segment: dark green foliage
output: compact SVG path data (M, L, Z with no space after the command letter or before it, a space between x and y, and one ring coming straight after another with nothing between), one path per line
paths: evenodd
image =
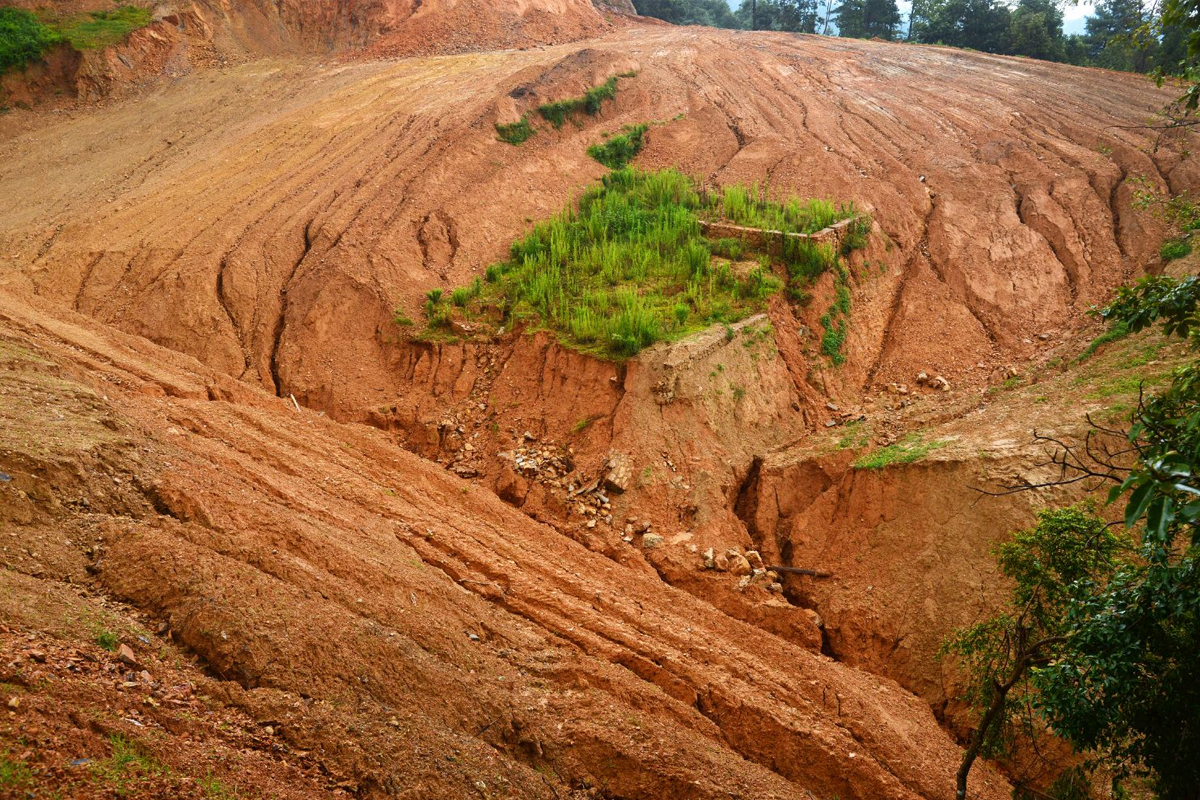
M515 146L524 142L533 136L536 132L525 115L517 122L504 125L497 123L495 127L498 140Z
M47 49L64 40L60 33L42 24L33 13L22 9L6 7L0 9L0 74L14 67L22 67L27 63L40 57Z
M901 21L901 15L895 0L844 0L830 13L838 28L839 35L852 38L878 38L889 40L895 39Z
M1008 52L1008 32L1011 10L999 0L915 0L910 25L910 38L920 42L955 46L997 53Z
M756 4L750 0L743 0L735 14L742 28L760 30L772 30L805 33L814 33L820 20L818 12L819 4L816 0L757 0Z
M643 146L643 137L649 127L645 123L636 125L628 125L623 128L621 133L608 138L604 143L590 146L587 151L588 155L610 169L619 169L624 167L639 153Z
M570 98L540 105L537 110L539 114L556 128L560 128L571 115L581 112L594 116L599 114L604 100L615 99L618 79L625 76L613 76L603 83L586 91L582 97Z
M1001 569L1016 581L1011 610L984 625L960 633L949 648L971 664L1000 664L988 669L1013 688L1016 698L1034 707L1053 732L1067 739L1077 751L1099 755L1118 783L1128 776L1146 775L1161 800L1193 800L1200 776L1200 606L1200 361L1194 360L1173 372L1168 387L1141 398L1132 415L1122 458L1100 466L1066 445L1057 459L1066 466L1066 481L1076 475L1117 482L1107 500L1124 502L1123 531L1076 509L1049 513L1040 519L1034 540L1019 535L1001 555ZM1200 279L1156 276L1124 289L1099 315L1133 334L1160 322L1165 335L1183 337L1194 350L1200 349ZM989 726L996 703L990 701L976 740L998 735ZM1106 453L1122 445L1104 445Z
M1168 262L1177 259L1182 258L1190 254L1192 248L1189 242L1184 239L1172 239L1165 242L1160 249L1160 255L1163 260Z
M1157 44L1143 27L1151 18L1150 8L1141 0L1102 0L1095 7L1094 15L1086 19L1086 40L1092 62L1099 66L1117 70L1146 72L1154 66L1154 48Z
M742 27L725 0L634 0L634 6L639 15L660 19L679 25L700 25L723 28L735 28Z

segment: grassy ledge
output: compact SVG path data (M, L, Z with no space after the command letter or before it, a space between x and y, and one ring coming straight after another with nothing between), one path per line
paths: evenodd
M876 450L857 459L852 466L857 469L881 470L889 466L913 463L926 457L929 453L946 445L946 441L940 440L925 442L919 433L914 433L907 436L899 442Z
M603 83L588 90L581 96L542 104L537 109L538 113L555 128L561 128L567 119L580 112L593 116L599 114L604 101L615 99L619 79L635 77L636 73L630 72L610 77Z
M763 309L766 299L783 287L775 271L800 274L787 257L753 253L739 240L710 241L702 233L700 219L724 219L724 202L733 186L716 193L700 194L689 178L674 170L650 172L625 167L611 173L553 219L536 226L525 238L513 243L508 260L488 267L484 278L448 293L438 288L428 294L424 308L427 324L420 337L439 340L470 328L483 332L514 325L553 330L564 345L605 358L623 359L656 342L674 340L713 324L735 322ZM792 218L797 228L824 224L825 201L818 201L820 214L797 200L758 209L760 217ZM845 206L833 216L854 214L852 206Z
M153 17L150 10L131 5L123 5L111 11L97 11L68 15L59 15L48 12L34 12L8 7L0 9L0 72L16 67L20 67L40 57L53 46L65 42L76 50L101 49L118 43L132 32L149 25Z

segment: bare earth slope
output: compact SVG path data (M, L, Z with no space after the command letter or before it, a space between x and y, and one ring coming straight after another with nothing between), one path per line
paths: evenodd
M4 592L29 591L21 581L84 583L138 605L206 663L226 701L280 732L285 749L309 752L330 779L367 797L555 797L568 788L598 787L606 798L794 797L929 798L946 796L958 751L923 703L900 688L732 620L701 601L589 551L390 443L375 429L334 423L242 386L190 360L76 317L48 317L12 295L0 295L0 357L3 393L36 401L0 409L0 458L10 480L0 483L0 527L25 545L5 550ZM175 733L153 718L136 730L107 712L100 721L157 746ZM1004 780L983 768L976 775L978 797L1006 797ZM130 640L142 659L159 673L154 642Z
M17 113L0 130L0 393L0 494L4 641L32 653L65 607L82 620L116 597L144 619L147 634L126 638L152 679L123 674L90 697L145 690L148 709L165 696L153 677L173 669L149 631L171 638L238 731L256 724L279 740L244 734L254 758L276 758L271 786L300 775L331 793L405 797L948 798L959 751L929 708L952 715L953 677L933 660L944 631L988 611L996 594L990 543L1029 518L1034 497L966 505L964 486L1027 469L1037 456L1018 444L1028 413L995 419L985 389L1020 369L1031 379L1080 351L1086 308L1154 263L1165 228L1134 193L1198 188L1186 140L1156 141L1140 125L1171 96L1140 77L944 49L799 36L679 29L615 18L568 0L476 6L447 2L200 4L129 39L161 78L131 97ZM807 308L774 297L765 315L653 348L621 366L567 351L546 334L430 344L392 320L396 307L415 318L424 293L469 282L535 221L554 213L605 171L584 150L625 123L657 123L637 164L677 167L707 183L760 182L773 192L853 200L876 220L868 245L847 260L854 303L841 367L820 357L813 331L832 294L831 274L816 283ZM602 112L512 146L496 141L494 125L630 72ZM68 696L42 681L53 659L7 658L2 682L30 690L20 712L53 734ZM947 438L935 459L877 473L852 468L853 457L921 426ZM704 551L757 548L770 563L836 569L829 583L704 569ZM104 712L102 722L71 721L83 743L116 730L168 754L181 723L164 712L145 720ZM611 452L628 461L626 492L568 494L568 486L600 485ZM1007 797L1005 779L983 767L973 797ZM1076 418L1071 399L1039 409L1043 423ZM918 370L949 378L952 392L912 383ZM115 48L96 55L116 76L131 53ZM226 66L190 72L201 50ZM1082 393L1065 373L1051 394ZM47 611L13 611L44 594Z
M584 45L341 66L263 62L199 75L108 112L65 119L0 144L0 278L202 360L211 366L351 419L408 391L393 365L406 356L390 317L395 306L414 311L426 289L465 282L505 251L510 240L603 172L583 150L621 123L663 119L641 164L674 164L709 180L767 181L776 190L855 201L871 210L896 247L888 259L897 266L849 342L854 358L841 379L856 387L932 368L955 380L974 364L1028 351L1031 334L1062 327L1140 265L1156 246L1157 223L1131 206L1133 176L1156 188L1188 186L1192 168L1168 148L1149 155L1149 134L1121 127L1142 123L1170 96L1139 77L944 49L831 39L631 26ZM543 132L518 149L496 141L491 123L634 68L603 119Z

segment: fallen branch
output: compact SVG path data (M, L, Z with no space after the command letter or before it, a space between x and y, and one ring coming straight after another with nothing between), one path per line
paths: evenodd
M803 568L780 566L767 566L766 569L782 573L811 576L819 578L827 578L832 577L832 573L816 570Z

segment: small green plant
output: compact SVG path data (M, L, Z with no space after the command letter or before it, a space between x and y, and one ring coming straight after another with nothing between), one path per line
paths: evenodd
M732 394L735 401L741 401L745 396L746 392L745 388L739 385L734 385L732 388Z
M117 634L111 631L105 630L101 630L96 633L94 640L97 645L111 652L115 652L119 646L119 638Z
M118 796L122 795L130 782L138 781L150 776L159 775L166 775L170 770L147 754L135 743L119 734L111 734L108 739L112 755L107 759L92 764L93 773L102 781L113 786Z
M235 789L231 789L227 787L210 772L206 776L198 782L208 800L238 800L243 796Z
M33 779L32 771L24 761L13 758L7 750L0 754L0 788L15 790L21 789L32 783Z
M598 420L603 418L603 415L598 414L579 419L572 427L572 433L579 433L587 429Z
M628 74L611 77L603 83L586 91L583 96L542 104L537 109L539 114L556 128L560 128L569 117L579 111L592 116L599 114L604 100L615 99L618 78L630 76Z
M498 140L516 147L535 135L536 131L530 123L527 116L522 116L520 120L514 123L504 124L496 123L495 128Z
M398 308L393 311L393 321L395 325L406 327L415 325L412 319L406 315L403 309Z
M881 470L888 466L912 463L922 459L934 450L945 446L946 442L939 440L926 443L918 432L908 435L898 443L880 448L857 459L853 464L855 469Z
M1129 328L1126 323L1118 321L1110 326L1110 328L1094 339L1076 359L1076 363L1082 363L1088 360L1096 353L1098 349L1104 345L1121 339L1129 335Z
M605 140L603 144L596 144L589 147L587 151L589 156L610 169L619 169L625 167L641 150L643 146L643 137L649 126L644 123L636 125L625 125L620 134L614 135Z
M1165 262L1182 258L1190 254L1192 249L1190 243L1184 239L1172 239L1165 242L1160 249L1160 255Z

